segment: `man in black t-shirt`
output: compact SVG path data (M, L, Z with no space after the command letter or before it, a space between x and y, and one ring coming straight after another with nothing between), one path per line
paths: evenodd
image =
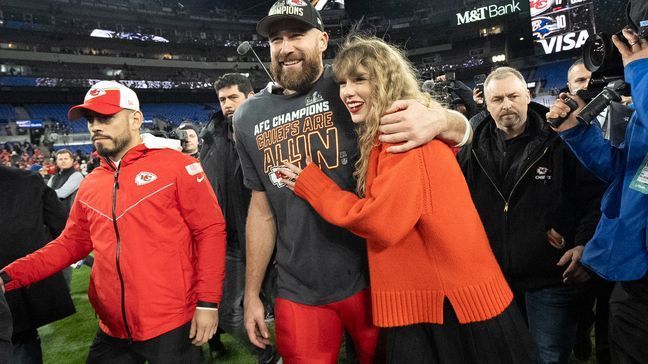
M336 359L344 330L352 337L361 363L370 362L374 357L378 330L372 325L365 243L362 239L341 228L328 224L304 201L293 195L281 182L277 169L287 161L304 167L308 155L340 186L350 191L355 190L354 165L358 155L355 131L348 112L339 98L339 87L333 78L331 68L323 66L322 55L328 44L328 36L324 31L320 16L306 0L279 0L270 8L269 15L258 23L257 31L270 39L271 70L278 85L271 85L247 101L234 115L235 138L246 185L253 190L247 224L245 323L250 341L261 348L269 343L269 334L264 321L264 311L259 295L264 274L276 242L278 273L278 297L275 303L276 342L279 352L286 362L330 362ZM394 143L407 142L394 151L403 151L422 144L443 132L442 137L455 142L468 140L467 120L456 114L439 109L429 109L414 101L398 101L383 120L381 131L392 133L381 137L381 141Z

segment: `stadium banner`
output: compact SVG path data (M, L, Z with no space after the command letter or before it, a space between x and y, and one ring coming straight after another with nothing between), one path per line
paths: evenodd
M74 79L34 77L0 76L0 86L19 87L48 87L52 88L63 87L72 87L87 88L103 80L97 79ZM119 82L131 88L140 89L210 89L214 86L209 82L203 81L181 81L159 80L120 80Z
M34 119L32 120L16 120L16 125L21 128L43 128L43 121L40 119Z
M138 33L132 32L120 32L108 30L100 29L93 29L90 35L92 37L105 38L127 40L139 41L143 41L148 42L148 41L165 43L169 43L169 40L160 36L155 35Z
M532 33L536 49L536 54L552 54L581 48L590 35L595 32L593 0L530 0L530 12Z
M481 1L478 7L468 8L463 7L456 12L454 21L454 25L457 26L479 22L511 14L522 12L521 3L522 0L511 0L503 1L499 0Z

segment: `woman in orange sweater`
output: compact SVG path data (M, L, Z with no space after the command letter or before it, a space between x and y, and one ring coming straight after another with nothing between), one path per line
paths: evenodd
M340 96L358 127L360 156L356 164L357 194L342 190L312 162L303 169L289 163L282 170L285 185L308 202L328 222L346 228L367 240L374 324L385 329L388 363L535 363L535 347L516 307L511 304L513 296L493 255L480 219L472 201L466 182L450 147L437 140L405 153L393 154L386 151L388 145L377 140L380 117L394 101L401 99L415 99L428 105L437 104L420 91L414 69L399 50L376 38L353 37L344 44L334 62L334 72L340 84Z

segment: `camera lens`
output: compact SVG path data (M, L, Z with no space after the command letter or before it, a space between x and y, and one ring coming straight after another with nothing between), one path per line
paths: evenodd
M623 74L623 67L621 59L621 55L611 40L611 37L605 33L598 33L589 37L584 46L583 47L583 59L585 67L591 72L604 72L607 76L617 75L617 73ZM625 41L625 38L619 38Z
M598 71L604 63L608 52L607 45L603 34L595 34L588 39L585 44L583 48L583 57L584 63L586 67L589 71L594 72Z

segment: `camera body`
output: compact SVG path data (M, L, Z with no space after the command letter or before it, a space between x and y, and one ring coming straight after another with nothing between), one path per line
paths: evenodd
M613 102L621 102L621 96L619 91L626 87L624 80L617 80L610 83L599 93L582 109L577 118L581 123L590 124L595 120L597 116Z
M605 33L597 33L590 37L583 47L582 57L584 65L592 74L587 90L579 90L576 94L587 103L577 118L581 123L590 124L604 110L613 102L621 101L621 93L629 95L630 91L624 81L624 68L621 54L611 40L611 36ZM629 27L636 31L640 38L648 38L648 23L644 20L647 16L648 10L648 3L644 0L630 0L627 5ZM629 48L631 46L621 30L614 35ZM554 128L564 123L564 118L546 120ZM577 104L572 100L568 98L563 100L570 107L571 111L577 109Z
M456 94L457 87L455 79L455 71L449 71L444 74L444 79L440 81L430 80L424 82L422 86L422 91L429 93L432 97L449 106L461 101L461 98Z
M187 131L185 130L179 129L175 129L168 133L168 137L171 139L175 139L180 141L182 145L186 144L188 139Z
M587 69L592 72L592 79L608 78L608 83L611 78L623 79L623 66L621 54L611 41L611 35L604 33L596 33L588 39L583 47L583 60ZM644 39L648 38L648 22L644 19L648 19L648 3L644 0L629 0L627 4L627 19L628 23L627 27L632 29L637 33L639 37ZM615 34L621 42L625 43L626 46L631 47L623 32L620 31Z

